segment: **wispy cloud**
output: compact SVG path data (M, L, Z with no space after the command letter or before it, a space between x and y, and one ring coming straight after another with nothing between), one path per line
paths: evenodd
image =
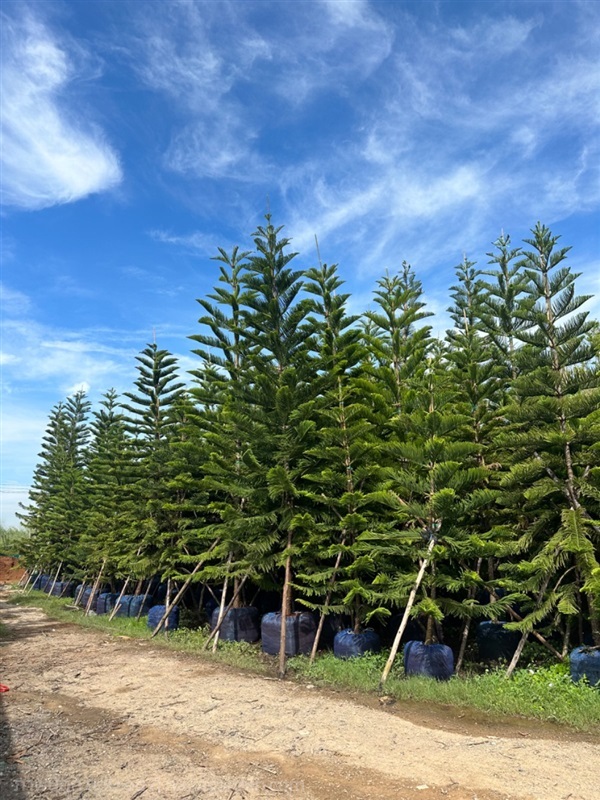
M149 236L156 241L164 244L168 244L177 246L188 252L204 256L213 257L217 252L217 248L221 247L227 250L231 249L232 243L224 241L223 237L214 233L206 233L198 230L188 234L177 234L164 230L156 229L149 232Z
M134 49L137 70L147 85L169 97L181 119L164 154L166 167L195 180L228 181L239 201L239 221L249 191L267 191L279 203L295 248L312 248L315 232L337 261L348 257L359 276L373 275L405 257L426 271L445 261L456 264L464 250L483 250L499 231L543 219L551 224L576 212L596 208L600 201L599 74L597 67L600 19L589 4L575 4L562 50L556 51L547 32L561 8L529 6L519 13L462 16L460 24L446 15L443 3L431 13L419 15L408 5L382 6L362 0L323 0L309 4L269 5L270 25L261 24L261 4L220 3L218 15L212 3L177 2L138 25L142 33ZM184 236L154 230L154 239L201 252L211 251L203 234ZM329 98L342 109L346 125L342 130L327 107ZM306 143L297 133L306 130Z
M72 85L86 70L86 55L80 47L63 42L23 3L14 15L2 14L2 139L1 158L3 175L2 182L2 203L26 209L36 209L74 201L116 186L121 180L121 170L118 158L99 127L90 121L89 108L84 109Z

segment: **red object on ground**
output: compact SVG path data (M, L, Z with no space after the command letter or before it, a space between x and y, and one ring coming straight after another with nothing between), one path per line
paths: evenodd
M0 684L0 693L7 692L9 691L9 687L3 684Z

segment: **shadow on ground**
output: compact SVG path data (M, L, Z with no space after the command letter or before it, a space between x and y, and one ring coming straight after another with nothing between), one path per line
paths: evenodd
M15 752L6 710L7 701L6 694L0 692L0 794L3 800L25 800L26 797L22 785L19 767L19 753Z

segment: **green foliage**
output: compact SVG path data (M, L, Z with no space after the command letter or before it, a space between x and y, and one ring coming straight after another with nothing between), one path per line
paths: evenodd
M384 620L405 607L426 554L429 560L411 613L426 627L428 641L443 640L449 621L463 625L461 664L477 619L501 620L522 633L560 631L564 653L589 632L600 643L600 346L598 323L589 319L567 263L569 248L539 222L521 250L503 233L495 242L486 271L464 257L450 291L452 326L443 340L433 339L420 281L409 263L378 281L371 309L353 315L336 265L300 270L289 242L268 215L252 236L254 250L217 251L218 286L200 302L199 330L191 337L197 361L192 388L184 389L174 356L152 343L137 358L137 380L121 406L115 392L107 392L88 428L89 403L80 393L52 409L24 519L32 538L22 544L27 563L55 570L61 562L66 576L91 578L104 565L106 579L166 577L174 590L190 577L239 605L250 601L255 588L282 589L282 607L287 613L298 604L321 613L346 613L356 630L372 619Z
M26 540L30 538L30 534L28 530L21 527L0 525L0 555L9 556L17 556L21 553Z

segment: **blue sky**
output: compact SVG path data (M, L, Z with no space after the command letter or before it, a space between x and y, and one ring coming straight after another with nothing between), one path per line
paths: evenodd
M50 407L78 387L88 387L92 401L109 388L128 389L135 377L135 355L152 337L181 357L184 370L195 365L186 336L197 331L198 298L215 284L215 248L251 244L249 237L269 206L276 224L284 224L304 267L315 264L314 234L318 235L322 259L339 263L356 311L366 308L377 277L409 260L422 281L441 333L454 267L465 253L481 265L502 228L518 242L539 219L573 246L570 264L581 273L580 291L600 294L600 2L495 2L239 1L2 2L2 321L2 521L9 523L31 477ZM588 307L597 318L600 306L596 299Z

